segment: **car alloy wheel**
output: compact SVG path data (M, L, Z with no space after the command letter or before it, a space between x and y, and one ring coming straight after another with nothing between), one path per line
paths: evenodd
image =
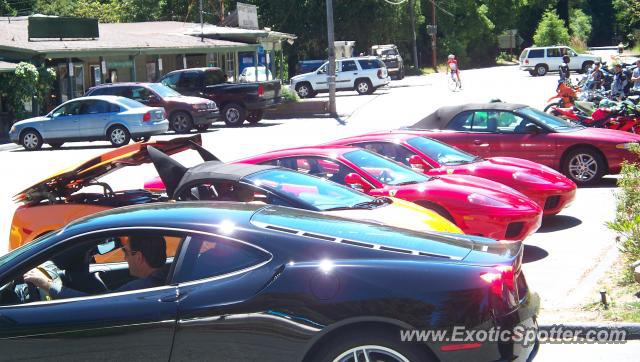
M572 177L577 180L583 182L588 182L596 176L598 172L598 163L592 155L581 153L577 153L569 162L569 171Z
M382 361L389 362L393 361L402 362L410 362L408 359L398 352L392 349L386 347L374 345L365 345L363 346L359 346L346 351L335 358L333 362L348 362L371 361Z
M39 140L39 138L35 133L31 132L27 132L23 137L23 146L26 148L30 150L34 150L38 148Z
M238 109L234 108L230 108L226 110L225 115L226 118L229 122L230 123L234 124L237 123L240 117L240 115Z
M363 94L367 94L369 91L370 86L369 85L366 81L360 81L357 85L357 89L358 93Z
M191 130L191 121L188 115L187 115L183 113L178 113L173 116L172 123L172 127L175 132L180 133L185 133Z
M120 146L126 144L128 140L128 136L125 130L119 127L115 127L110 133L110 140L112 144L116 146Z
M299 97L301 98L305 98L309 96L310 92L308 86L307 86L304 84L297 86L297 92Z

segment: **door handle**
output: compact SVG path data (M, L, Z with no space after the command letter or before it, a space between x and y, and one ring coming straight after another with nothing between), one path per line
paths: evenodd
M476 145L481 145L482 143L482 141L480 140L475 140L472 142Z
M352 74L357 75L359 74L356 72Z

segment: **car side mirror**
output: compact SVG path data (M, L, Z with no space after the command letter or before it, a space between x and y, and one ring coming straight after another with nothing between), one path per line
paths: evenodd
M354 189L365 193L371 190L371 188L372 188L368 182L364 180L361 176L355 173L350 173L345 176L344 181L346 185Z
M430 167L421 157L417 155L414 155L410 157L408 161L411 168L417 171L424 173Z
M323 69L319 69L317 72L317 74L324 74L327 72Z
M543 131L537 125L531 124L527 124L529 125L525 126L525 132L528 134L533 134L535 135L540 133Z

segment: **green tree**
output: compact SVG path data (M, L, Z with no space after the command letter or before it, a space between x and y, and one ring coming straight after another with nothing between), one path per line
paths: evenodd
M32 99L38 104L42 104L45 98L51 90L56 76L55 70L52 68L37 67L30 63L24 62L20 62L13 73L4 73L0 74L0 94L7 100L11 113L18 119L23 119L29 117L30 113L25 110L25 102L29 103Z
M636 0L613 0L613 7L615 11L615 17L620 28L621 34L626 38L625 40L633 42L637 45L640 44L640 1Z
M573 36L585 43L589 40L591 34L592 28L591 21L591 17L585 14L585 12L580 9L572 9L570 17L570 28Z
M568 31L563 22L554 10L547 10L544 14L537 28L533 38L536 45L540 46L544 46L562 44L567 45L570 39Z

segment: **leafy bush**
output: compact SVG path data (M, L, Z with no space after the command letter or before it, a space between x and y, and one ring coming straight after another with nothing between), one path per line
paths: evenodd
M291 90L289 87L283 86L281 89L281 95L285 103L286 102L298 102L299 98L296 92Z
M7 100L10 111L16 119L23 119L32 115L25 110L25 102L30 102L33 98L38 104L42 104L45 98L52 88L56 75L54 68L37 67L30 63L24 62L20 62L13 73L6 73L0 74L0 94Z
M609 228L615 231L619 234L619 248L628 264L640 260L640 165L626 162L622 166L621 177L618 181L619 192L616 196L617 205L616 216L614 221L607 224ZM636 146L631 150L640 156L640 147Z
M592 29L592 21L591 17L587 15L580 9L572 9L570 16L570 24L569 24L573 37L584 43L588 41L590 37Z
M554 10L549 10L544 13L533 38L536 45L539 46L566 45L569 43L570 39L568 31L564 24L563 20L560 19Z

